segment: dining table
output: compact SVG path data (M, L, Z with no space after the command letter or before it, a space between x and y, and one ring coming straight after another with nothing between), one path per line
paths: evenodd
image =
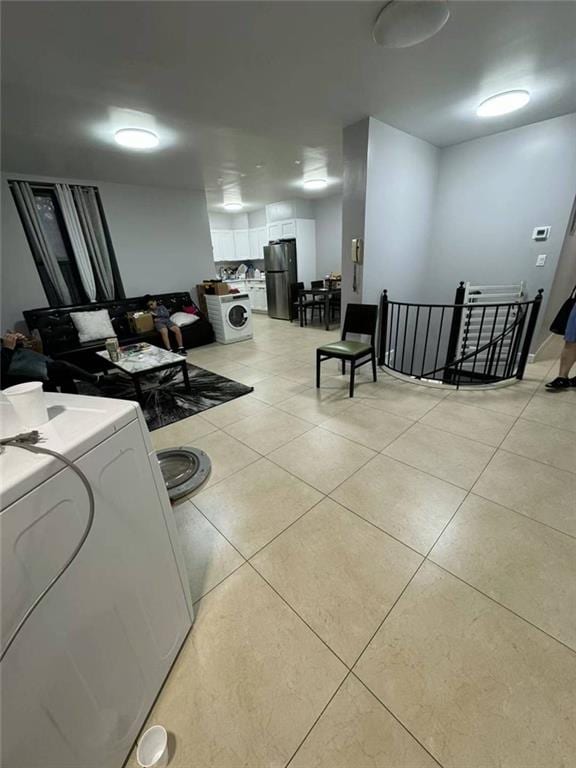
M341 288L329 287L317 288L309 288L299 289L298 296L298 306L300 327L303 327L304 313L304 301L307 296L311 296L314 298L322 297L324 304L324 313L325 329L330 331L330 303L332 298L336 297L341 298Z

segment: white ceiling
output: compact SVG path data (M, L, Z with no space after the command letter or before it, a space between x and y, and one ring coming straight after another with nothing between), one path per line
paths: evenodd
M305 196L300 183L304 174L331 178L327 193L336 192L341 175L341 130L369 114L441 147L576 110L576 3L571 1L493 2L470 0L450 2L452 18L436 37L412 49L385 50L371 41L371 27L383 2L88 2L2 2L3 168L10 172L206 189L210 208L217 211L224 199L242 198L249 209L288 197ZM533 96L528 107L515 114L490 120L476 118L475 106L488 95L510 88L527 88ZM135 154L116 147L111 140L115 129L131 124L155 126L162 142L160 151Z

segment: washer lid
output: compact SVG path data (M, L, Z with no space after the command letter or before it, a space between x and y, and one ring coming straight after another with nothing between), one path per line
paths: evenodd
M57 451L74 461L112 435L118 430L137 418L137 403L117 399L56 393L44 393L50 421L36 428L42 438L38 445ZM62 463L55 458L37 455L8 445L0 455L0 489L3 509L62 469ZM5 399L0 399L0 434L3 438L32 430L23 427L17 418L11 404Z

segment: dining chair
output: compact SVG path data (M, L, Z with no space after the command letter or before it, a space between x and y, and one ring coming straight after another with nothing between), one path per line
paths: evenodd
M292 308L291 321L294 319L300 319L300 312L302 308L304 325L307 325L307 310L313 308L314 300L304 297L301 304L299 294L300 290L305 288L304 282L293 283L291 287L291 294Z
M312 300L313 304L311 312L311 319L313 323L314 317L314 309L318 307L319 317L319 321L322 322L322 314L324 310L325 306L325 302L323 294L317 294L312 296ZM311 283L311 289L324 289L325 285L324 280L312 280Z
M349 396L354 397L355 373L356 369L368 363L372 364L373 381L377 382L375 339L378 311L378 305L358 304L347 304L341 340L324 345L317 349L316 358L316 387L320 389L321 364L324 360L335 358L341 360L343 375L346 370L346 361L351 363L350 379ZM356 334L370 337L370 343L347 339L348 334Z
M311 298L303 297L302 301L300 304L299 291L305 288L304 282L299 282L292 285L293 318L290 319L299 318L300 309L301 311L302 309L304 325L307 326L307 310L311 309L311 321L314 322L314 309L319 308L319 320L322 320L321 312L323 304L312 296ZM312 283L312 287L319 287L313 285Z

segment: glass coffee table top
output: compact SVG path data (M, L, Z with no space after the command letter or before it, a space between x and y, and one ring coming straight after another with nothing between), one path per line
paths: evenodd
M95 353L119 369L129 374L141 373L150 370L164 366L175 365L182 365L186 358L167 350L148 344L144 345L134 345L141 348L128 348L120 349L120 357L118 361L112 361L107 350L100 350Z

